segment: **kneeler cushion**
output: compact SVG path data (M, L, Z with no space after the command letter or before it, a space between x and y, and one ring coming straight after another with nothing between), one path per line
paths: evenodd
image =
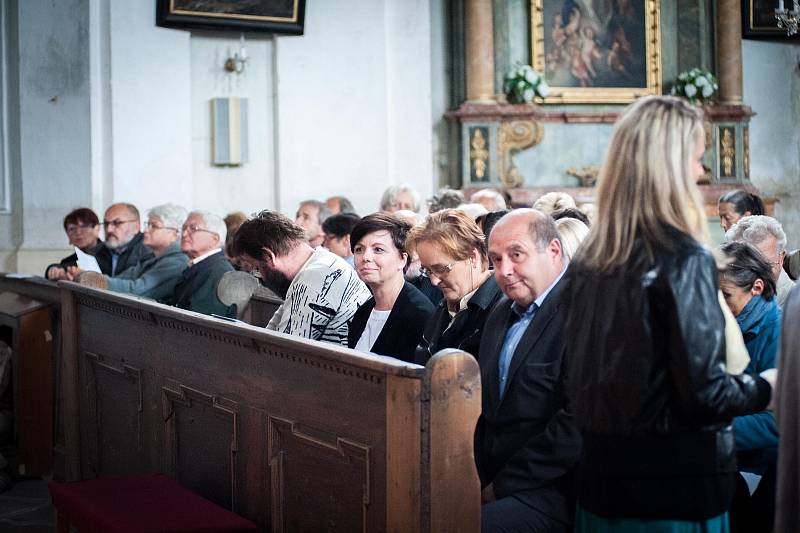
M53 503L58 512L82 533L105 532L121 533L144 532L247 532L258 531L255 524L189 491L163 474L148 474L114 479L98 479L66 483L50 482L49 489Z

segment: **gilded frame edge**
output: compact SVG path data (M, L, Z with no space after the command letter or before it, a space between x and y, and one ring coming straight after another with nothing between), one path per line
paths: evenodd
M661 94L662 87L661 72L661 52L660 0L645 0L645 53L647 57L647 87L613 88L551 87L549 97L537 100L545 104L627 104L642 96ZM530 0L531 22L531 49L532 67L540 73L545 74L544 25L543 0Z

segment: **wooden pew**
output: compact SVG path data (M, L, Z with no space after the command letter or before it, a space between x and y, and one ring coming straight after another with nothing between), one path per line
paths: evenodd
M283 302L283 300L274 296L261 295L255 294L251 298L242 318L242 320L250 324L261 327L265 327L269 322L275 312Z
M61 345L60 330L60 294L56 283L39 277L21 278L0 274L0 337L13 347L13 372L15 439L20 452L19 466L21 474L44 475L59 471L63 462L63 448L53 445L58 438L57 407L55 401L58 395L57 389L58 363Z
M63 319L63 387L67 480L74 480L162 471L189 489L257 523L263 531L479 531L480 490L472 454L473 431L481 405L479 369L473 357L455 350L437 354L426 368L212 318L126 296L61 282Z

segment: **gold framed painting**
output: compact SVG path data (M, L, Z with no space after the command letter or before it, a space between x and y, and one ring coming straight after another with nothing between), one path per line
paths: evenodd
M628 103L641 96L661 93L660 0L531 0L531 39L533 68L544 75L551 89L544 103L580 103L585 104Z

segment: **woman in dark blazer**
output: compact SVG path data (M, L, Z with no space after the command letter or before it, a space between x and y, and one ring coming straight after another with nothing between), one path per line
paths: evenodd
M461 211L451 209L432 213L423 224L414 228L407 239L407 246L418 254L424 271L434 285L441 289L444 297L429 320L416 351L416 362L423 365L438 351L445 348L462 349L477 358L483 326L490 311L503 296L489 268L484 235L472 219Z
M378 213L364 217L351 231L351 241L356 271L360 279L369 287L373 296L357 310L349 326L348 345L358 350L397 358L409 362L414 362L414 351L421 338L423 329L433 310L433 304L417 288L405 281L404 272L407 267L409 257L405 250L405 241L410 225L388 213Z

